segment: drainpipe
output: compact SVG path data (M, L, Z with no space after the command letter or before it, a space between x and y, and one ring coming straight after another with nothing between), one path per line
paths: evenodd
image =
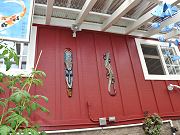
M45 132L48 133L52 134L59 133L70 133L77 132L90 131L105 130L109 129L113 129L124 128L129 127L142 126L143 124L144 123L140 123L136 124L131 124L127 125L113 126L104 127L90 128L78 129L64 130L47 131ZM176 132L177 131L176 128L174 128L172 121L173 120L164 120L163 123L170 123L172 133L174 134L172 135L176 135L175 131Z

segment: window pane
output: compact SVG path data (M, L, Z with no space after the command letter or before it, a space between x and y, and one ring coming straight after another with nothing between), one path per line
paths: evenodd
M22 57L21 65L21 69L26 69L27 59L27 57L25 56Z
M163 75L165 74L164 69L162 65L161 58L160 58L158 50L156 46L152 45L146 45L142 44L141 46L143 53L145 61L148 71L148 73L154 75L152 74L157 75Z
M157 47L155 46L149 45L145 45L143 44L141 45L142 49L144 55L148 55L159 56L157 49Z
M148 71L149 74L162 75L164 75L165 74L163 69L162 66L160 59L157 59L145 58L145 60Z
M20 55L21 49L21 45L17 43L16 46L16 51L17 55Z
M26 42L23 47L23 55L27 55L28 51L28 44Z
M174 61L172 60L172 56L174 56L178 54L176 53L174 48L172 47L161 47L162 52L164 57L165 62L167 66L168 71L170 75L175 75L180 74L179 71L180 73L180 61L178 60Z

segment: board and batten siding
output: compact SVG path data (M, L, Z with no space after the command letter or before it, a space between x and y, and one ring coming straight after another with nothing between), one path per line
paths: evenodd
M77 38L72 38L72 31L69 29L56 27L37 25L38 28L37 33L36 56L37 57L40 51L43 51L38 67L41 70L46 72L47 76L42 87L36 87L33 94L41 94L46 96L50 99L48 103L41 101L41 103L47 107L50 112L49 114L37 113L33 116L34 120L40 122L43 127L43 129L48 130L71 129L75 128L98 127L98 118L103 117L115 116L117 123L110 123L107 125L114 125L127 124L141 122L145 112L156 113L160 114L164 119L176 118L176 116L180 116L180 94L176 91L168 92L167 87L170 83L180 85L180 81L155 81L145 80L136 47L134 37L127 36L108 33L82 30L83 31L77 33ZM73 93L71 99L67 95L64 71L64 52L65 48L71 48L73 55ZM106 70L104 66L103 54L109 50L111 57L111 63L115 78L115 87L117 92L116 96L110 96L108 92L108 80L106 77Z

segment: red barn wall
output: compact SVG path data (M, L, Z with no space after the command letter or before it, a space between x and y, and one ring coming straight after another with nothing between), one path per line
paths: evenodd
M38 54L42 49L43 53L38 68L46 72L47 76L44 82L44 86L35 89L35 94L43 94L49 98L49 103L43 103L49 110L51 114L45 114L39 113L34 116L35 120L41 123L43 127L47 130L81 128L98 126L98 117L104 117L115 116L117 121L115 125L132 123L137 122L141 122L145 112L147 111L151 113L155 112L161 115L162 117L167 119L178 116L180 113L180 93L175 91L171 92L167 92L167 86L169 83L180 84L180 81L145 81L134 39L133 37L100 32L88 31L84 30L77 33L77 37L73 39L71 30L63 28L38 25L37 40L36 50ZM64 52L65 48L71 48L73 53L73 94L71 98L67 97L64 69ZM103 54L108 51L110 51L112 68L115 75L115 87L117 92L116 96L110 96L107 89L108 83L106 76L106 70L104 66Z

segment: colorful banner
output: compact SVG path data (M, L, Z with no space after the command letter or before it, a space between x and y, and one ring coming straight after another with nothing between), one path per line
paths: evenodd
M32 21L32 16L34 4L34 0L0 0L0 6L1 4L0 13L0 40L7 40L25 42L29 42L31 25Z

